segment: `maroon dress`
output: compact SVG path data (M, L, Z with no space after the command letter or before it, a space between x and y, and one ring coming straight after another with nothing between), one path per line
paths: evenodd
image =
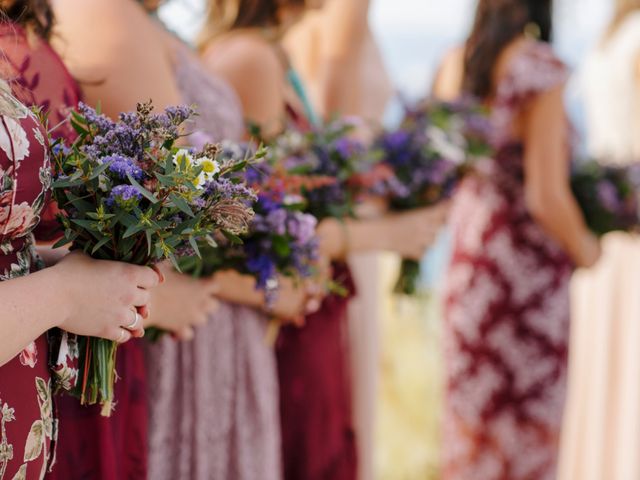
M331 295L325 299L319 311L306 317L304 327L287 326L282 329L277 344L277 354L280 388L280 406L282 435L284 480L355 480L357 471L356 439L352 416L351 382L349 364L347 307L355 289L348 266L338 262L334 267L334 280L348 289L349 293L346 297ZM292 125L303 131L310 128L309 118L314 118L311 111L305 117L289 105L286 109ZM306 107L310 108L300 81L294 71L289 68L288 75L294 89Z
M527 211L524 192L524 145L511 133L514 120L538 96L563 84L568 73L547 44L530 42L513 59L504 78L498 86L492 106L492 119L497 151L488 171L466 180L457 193L452 212L454 239L453 259L448 276L445 319L445 341L447 388L444 425L444 480L551 480L555 477L566 385L569 330L569 284L572 268L570 261L560 247L534 220Z
M27 275L42 266L35 253L33 231L40 219L40 214L48 201L47 192L51 182L51 175L45 135L45 131L31 112L8 92L0 89L0 281L7 281ZM52 457L52 449L56 434L56 424L53 414L51 382L48 366L48 348L45 334L30 343L19 355L0 367L0 480L35 480L43 478Z

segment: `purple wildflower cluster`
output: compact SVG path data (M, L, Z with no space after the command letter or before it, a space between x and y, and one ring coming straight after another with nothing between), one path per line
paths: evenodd
M254 209L256 214L251 225L250 232L244 240L243 249L246 256L246 267L248 271L256 276L258 288L269 294L270 286L279 274L300 278L309 277L312 273L312 266L318 255L318 241L316 235L316 229L317 221L315 217L287 207L284 202L284 196L270 192L259 194Z

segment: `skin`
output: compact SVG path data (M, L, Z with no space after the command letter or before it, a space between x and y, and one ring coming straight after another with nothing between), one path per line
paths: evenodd
M0 283L0 302L3 306L0 324L2 331L0 338L0 366L13 358L32 341L51 328L58 327L72 333L100 337L122 342L143 334L139 319L135 330L130 331L121 327L133 324L135 308L144 308L149 302L152 289L159 284L161 277L149 268L120 263L94 260L80 253L71 253L54 266L27 276Z
M563 85L536 98L521 113L514 126L514 135L523 141L525 147L524 162L525 184L525 199L529 212L545 231L562 245L578 267L590 267L596 263L600 255L599 241L588 229L576 201L571 192L569 181L569 126L563 104ZM445 58L434 85L434 93L436 97L446 100L452 100L460 96L463 76L463 49L456 49ZM530 40L519 38L506 47L498 59L494 73L494 85L498 84L503 77L511 61Z
M274 48L257 29L234 32L215 40L203 50L203 60L211 72L226 79L237 91L246 117L257 123L265 131L278 132L286 113L286 103L301 109L300 103L289 87L285 75L285 69ZM433 209L421 209L406 213L388 215L374 220L349 220L344 225L334 219L323 221L319 228L321 239L321 251L327 260L343 260L348 253L382 250L394 251L408 258L421 258L427 248L433 241L445 212L444 206Z
M333 114L356 116L379 123L392 93L392 88L379 51L368 24L370 0L328 0L324 2L318 2L315 9L309 9L302 21L288 32L284 40L285 46L309 90L310 95L322 117L328 118Z

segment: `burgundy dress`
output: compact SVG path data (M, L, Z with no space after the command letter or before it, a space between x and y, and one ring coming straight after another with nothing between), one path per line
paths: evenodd
M349 367L347 307L355 289L347 264L334 264L334 280L347 288L350 294L346 297L331 295L325 299L319 311L306 317L304 328L287 326L282 329L277 344L277 354L280 388L280 407L282 434L284 480L355 480L357 471L356 441L352 415L351 381ZM309 118L314 118L310 111L306 118L289 105L287 111L292 124L301 130L310 128ZM310 108L300 81L294 71L290 69L287 76L306 107Z
M566 389L569 330L569 283L572 267L568 257L529 215L524 197L523 144L512 136L512 125L517 116L535 97L563 84L568 73L547 44L531 42L513 60L505 77L498 86L492 109L492 119L497 151L488 171L466 180L457 194L452 213L454 252L447 283L445 337L447 387L444 428L444 480L551 480L555 477L559 437Z
M40 220L39 216L47 201L47 192L51 182L51 174L44 130L28 109L0 87L0 281L6 281L27 275L42 266L35 253L33 231ZM48 366L48 348L45 334L30 343L19 355L0 367L0 480L39 479L43 478L52 456L52 446L56 436L56 423L53 416L51 381Z

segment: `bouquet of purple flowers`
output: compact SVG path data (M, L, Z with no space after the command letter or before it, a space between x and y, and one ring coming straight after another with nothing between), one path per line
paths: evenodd
M200 248L201 256L184 257L180 262L182 270L198 277L208 275L220 270L231 269L254 276L256 280L256 288L264 292L268 306L277 299L278 275L299 279L310 277L314 272L314 263L318 258L318 240L316 236L316 217L303 212L304 199L294 191L299 187L294 178L275 176L268 164L253 165L246 172L245 180L257 193L251 204L255 214L247 232L239 240L228 236L219 240L216 249L209 245L204 245Z
M327 217L342 218L355 216L355 207L361 195L370 190L367 179L375 176L378 159L374 152L353 136L355 125L342 121L336 121L306 133L291 130L280 136L270 146L269 160L273 166L290 174L318 180L312 188L303 188L302 193L305 199L307 211L320 220Z
M71 244L71 249L79 249L98 259L116 260L139 265L151 265L167 259L178 267L178 257L189 251L199 252L198 243L203 240L212 242L215 233L236 236L246 232L253 218L253 212L247 202L254 194L245 187L228 179L236 172L245 168L250 159L239 160L225 155L217 145L207 145L200 151L176 148L175 143L184 133L184 125L195 112L189 107L172 107L156 115L150 103L139 104L135 112L121 114L119 121L115 122L86 105L80 105L79 111L72 113L71 122L79 136L71 146L61 140L52 144L52 157L55 168L53 195L62 213L59 217L65 233L58 245ZM103 339L79 337L79 373L71 393L78 396L83 404L102 403L105 416L111 412L117 343Z
M460 180L468 171L476 159L487 156L491 153L488 138L490 127L488 117L483 109L470 99L454 103L426 101L413 108L407 107L406 115L399 128L381 133L376 142L376 147L381 153L384 163L393 171L394 177L386 191L392 209L400 211L435 205L439 202L450 197ZM395 289L396 293L415 294L421 267L418 262L404 259L400 276Z
M640 166L636 165L629 167L617 167L603 166L594 161L576 164L572 170L571 181L572 190L584 215L588 226L596 235L600 236L613 231L630 231L638 229L640 222L638 196L640 181Z

